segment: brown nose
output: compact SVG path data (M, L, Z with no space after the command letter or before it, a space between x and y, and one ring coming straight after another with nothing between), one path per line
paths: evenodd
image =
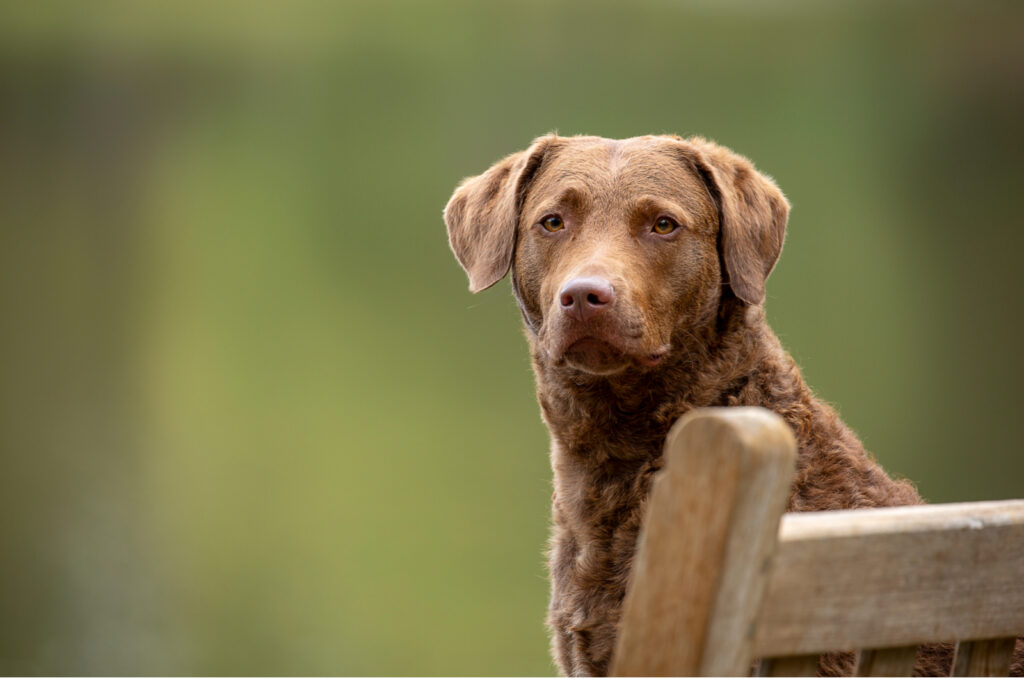
M560 293L560 303L563 311L573 318L579 321L585 321L610 308L616 298L612 285L606 280L599 277L581 277L570 280L562 289Z

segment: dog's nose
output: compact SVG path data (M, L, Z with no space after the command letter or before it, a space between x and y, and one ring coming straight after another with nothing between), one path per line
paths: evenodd
M599 277L581 277L570 280L562 289L560 293L560 303L563 311L578 321L586 321L612 306L615 299L614 289L608 281Z

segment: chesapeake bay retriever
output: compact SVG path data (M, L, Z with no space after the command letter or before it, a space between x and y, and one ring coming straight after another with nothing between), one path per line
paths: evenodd
M800 447L789 510L800 511L919 504L922 500L910 483L890 478L829 406L816 398L764 319L765 282L781 253L789 205L778 187L744 158L701 137L649 136L621 140L548 135L458 186L444 213L452 250L468 275L471 292L484 291L512 271L512 288L526 327L541 410L551 434L551 461L554 473L553 530L550 545L551 599L548 618L554 656L561 671L572 676L606 674L651 478L661 467L663 442L672 423L692 407L754 405L774 410L790 424ZM948 673L951 653L947 647L921 652L917 672ZM827 675L851 672L852 655L825 656L819 669ZM1024 673L1020 642L1013 675Z

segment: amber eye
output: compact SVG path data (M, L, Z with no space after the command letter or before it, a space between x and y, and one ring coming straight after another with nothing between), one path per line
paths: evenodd
M672 219L665 217L661 217L656 222L652 230L656 233L662 235L667 235L673 232L678 226Z
M544 218L541 223L544 229L550 232L555 232L564 229L564 223L562 219L556 215L552 215Z

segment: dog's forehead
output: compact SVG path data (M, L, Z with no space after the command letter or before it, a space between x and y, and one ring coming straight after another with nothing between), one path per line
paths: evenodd
M560 137L556 152L552 154L539 180L542 187L550 189L569 184L602 194L612 191L619 195L639 193L668 196L678 196L681 190L700 190L701 183L692 163L690 149L678 140L670 137L637 137L620 140L606 139L598 137Z

